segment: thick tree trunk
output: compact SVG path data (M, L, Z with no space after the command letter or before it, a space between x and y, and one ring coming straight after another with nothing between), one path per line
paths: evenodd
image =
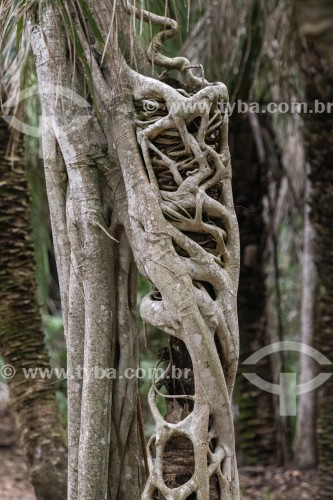
M317 318L316 330L318 334L315 346L332 360L333 352L333 260L332 256L333 240L332 212L333 200L333 180L332 157L333 146L332 123L332 114L327 112L320 113L309 113L304 116L304 135L306 143L307 158L311 169L310 180L312 184L312 194L310 202L311 210L311 219L315 233L315 245L314 254L318 277ZM331 42L333 21L333 4L328 0L323 1L320 6L309 0L296 2L297 16L304 41L304 66L307 102L312 109L316 100L326 103L333 103L333 55ZM333 408L333 379L331 378L320 390L318 407L319 411L317 425L319 470L318 479L319 483L318 498L326 499L333 497L333 478L331 472L333 468L333 422L332 418ZM315 18L312 12L316 12Z
M231 401L238 359L237 291L239 268L239 237L232 196L230 155L227 142L228 120L219 107L229 99L225 85L194 77L189 61L182 57L170 59L160 54L162 42L179 32L176 21L135 10L128 2L103 2L88 2L104 40L110 40L103 66L97 44L93 45L71 2L68 7L75 20L75 28L91 65L99 116L93 110L79 109L71 101L64 116L62 99L47 94L48 85L56 83L83 95L84 80L79 67L72 79L66 36L60 37L62 18L47 7L40 18L32 22L31 31L44 114L53 118L45 123L45 158L52 224L57 235L61 233L62 241L57 243L58 262L69 355L69 379L70 500L99 500L106 497L122 499L125 494L136 500L140 494L140 458L135 410L137 383L124 380L122 369L138 365L133 311L134 271L131 250L139 270L156 289L142 300L141 309L143 319L170 335L175 342L182 342L191 361L192 392L183 388L179 395L169 383L173 360L170 352L164 372L153 384L148 400L156 423L156 430L148 445L149 476L142 495L142 500L151 500L159 496L183 500L193 494L200 500L209 499L211 484L215 498L239 499L239 488L235 453ZM155 36L147 52L150 60L168 70L177 69L182 81L149 78L132 69L127 61L134 62L121 42L135 41L125 18L126 13L160 25L163 30ZM194 473L184 485L173 475L170 481L164 476L163 462L167 454L174 460L180 437L194 452L186 457L185 466ZM184 415L178 412L171 423L159 412L156 397L164 397L187 408ZM97 380L90 375L95 367L101 369L118 367L117 380ZM82 384L74 378L77 364L85 366ZM81 125L78 130L66 125L73 119ZM162 396L162 386L172 392ZM164 474L170 473L170 459ZM51 149L53 135L57 146Z
M6 363L13 366L17 373L9 381L10 392L12 404L17 417L19 431L25 449L30 476L38 499L49 500L63 500L66 496L66 486L67 476L66 472L67 452L65 441L65 433L61 423L54 387L47 382L38 379L26 378L23 370L33 368L50 369L49 360L44 343L44 338L41 326L41 318L36 296L36 273L33 249L30 233L29 206L29 189L25 174L21 145L15 153L15 157L10 160L5 156L10 134L7 124L0 120L0 175L1 195L0 220L1 224L0 243L1 248L0 267L0 349Z
M41 18L31 20L32 45L36 57L37 73L41 90L44 120L43 125L43 145L45 174L60 285L63 314L68 352L68 368L69 500L98 500L108 497L113 500L129 497L138 500L142 489L142 467L136 410L138 386L136 377L128 381L123 375L124 368L137 368L138 364L135 311L136 300L135 271L132 255L123 227L127 214L126 196L122 179L114 159L114 148L111 134L106 137L94 113L80 96L84 95L84 78L79 68L73 80L73 67L68 55L66 35L59 12L50 7L41 12ZM102 17L101 28L107 39L113 10L101 3L93 5ZM100 109L107 115L111 91L107 89L106 103L99 101ZM67 97L58 98L59 88ZM67 113L62 112L65 98ZM78 128L69 126L73 119Z
M237 325L235 321L236 295L234 287L238 274L237 256L238 252L237 229L232 200L228 156L222 155L225 174L221 195L222 204L215 203L214 198L207 197L203 188L201 192L202 202L198 196L191 196L185 185L183 197L178 196L177 189L164 192L157 184L166 203L162 205L166 214L172 214L172 222L166 220L152 187L153 177L149 181L137 155L137 144L133 130L133 136L127 136L128 145L119 143L119 154L128 195L129 211L135 256L140 271L148 277L158 290L157 297L153 294L145 298L140 306L143 319L184 342L192 360L195 394L167 395L177 400L183 398L195 402L188 416L179 414L176 422L168 423L160 413L156 404L156 395L167 379L173 362L169 357L169 366L150 390L149 400L157 428L148 445L150 474L142 498L146 500L153 498L156 492L181 500L196 492L197 499L209 499L209 478L215 476L218 483L219 494L223 498L239 498L234 446L230 396L232 391L237 363ZM174 489L167 486L161 475L161 470L166 444L178 436L184 436L193 446L196 466L192 478L184 486L179 485ZM228 238L226 250L220 247L218 232L207 224L207 237L213 230L216 238L217 252L222 252L225 264L217 268L218 259L214 258L214 245L211 253L206 253L204 245L208 238L202 241L202 246L186 236L181 230L201 233L200 228L203 203L208 217L218 221L218 214L223 218ZM204 186L215 186L215 181L206 181L208 172L202 172L198 168L197 174ZM130 125L117 113L118 134L122 133L121 126L128 129ZM160 91L169 106L167 94L169 90L162 86ZM214 341L215 329L221 354L221 359ZM136 89L138 97L146 92L143 86ZM185 210L193 214L189 217L181 216ZM167 182L156 173L156 181ZM225 148L226 128L221 146ZM175 126L166 122L166 130ZM217 161L214 151L210 146L212 157ZM188 189L193 178L188 176ZM217 170L215 179L221 178ZM173 187L172 177L168 186ZM224 374L221 364L223 358ZM209 459L207 470L207 454Z

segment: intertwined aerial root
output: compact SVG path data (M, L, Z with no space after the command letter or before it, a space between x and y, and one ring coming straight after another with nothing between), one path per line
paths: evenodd
M157 426L148 444L149 475L141 500L162 499L185 500L195 494L198 500L240 498L235 453L231 399L238 359L238 328L236 303L239 269L239 236L232 196L230 155L228 145L228 118L224 111L228 100L227 88L221 82L211 84L193 75L190 62L183 58L170 59L160 54L160 49L164 41L174 35L177 28L175 21L137 10L124 1L127 12L166 28L153 39L148 51L149 58L166 69L159 80L143 76L129 69L127 73L133 94L136 120L135 132L128 132L127 143L136 146L119 149L129 206L129 215L134 255L140 271L150 280L155 289L142 300L140 311L144 321L158 328L170 336L169 350L158 363L166 365L163 373L155 379L149 393L149 405ZM182 484L171 484L165 477L166 452L177 439L189 441L195 461L192 476ZM173 360L172 347L176 342L183 347L183 353L190 358L189 369L193 384L171 384ZM161 397L167 400L168 406L180 410L162 415L156 400ZM171 68L178 71L180 81L167 75Z
M144 320L183 342L191 358L194 382L194 394L169 394L163 397L187 401L188 414L183 420L166 422L156 405L156 395L161 393L162 386L167 386L171 370L171 359L163 374L154 382L149 394L149 402L156 424L156 430L148 445L150 475L142 499L152 499L158 490L166 498L185 499L194 491L200 499L208 499L210 478L217 476L220 498L237 498L237 475L235 462L231 399L238 357L238 332L236 316L236 296L238 277L238 229L232 201L230 160L227 142L227 118L221 111L221 105L227 101L226 87L220 83L206 87L190 95L187 91L173 89L162 83L150 81L137 97L137 136L150 184L155 193L164 217L164 223L160 230L172 246L170 257L167 245L154 265L163 268L163 273L151 271L149 263L145 267L146 274L157 290L145 297L141 304L141 314ZM193 443L195 462L194 473L189 481L175 489L167 486L163 478L163 458L165 445L176 436L183 436Z

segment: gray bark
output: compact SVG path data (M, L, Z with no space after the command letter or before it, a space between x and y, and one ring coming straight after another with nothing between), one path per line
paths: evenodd
M154 285L158 299L150 294L141 301L142 319L184 343L192 360L195 394L167 394L165 398L189 400L193 406L185 418L172 423L166 421L157 409L156 398L171 369L171 359L163 377L154 382L149 394L149 402L157 428L148 446L149 476L141 498L149 500L157 495L182 500L194 492L200 500L208 500L210 478L215 478L219 498L239 499L239 490L235 453L231 401L238 359L237 291L239 268L239 247L238 228L232 200L230 158L227 141L227 117L219 111L219 105L229 99L223 83L210 84L192 74L189 61L182 57L170 59L160 54L161 44L179 31L176 21L135 10L126 2L115 2L115 18L109 1L88 4L105 38L109 40L109 49L102 68L97 61L98 50L90 45L85 32L74 12L75 27L91 65L99 117L90 109L90 119L81 123L79 132L64 126L72 119L82 119L87 110L77 109L71 103L64 115L62 99L44 94L45 86L55 82L83 94L83 76L78 68L73 82L66 50L66 38L60 34L61 18L47 7L41 17L30 24L44 113L53 118L47 123L61 153L55 175L65 167L66 174L60 200L57 191L48 192L54 227L62 227L67 238L63 258L58 261L69 353L70 395L69 425L71 442L69 463L70 499L97 500L104 498L139 498L141 491L141 461L136 410L137 382L121 378L124 368L138 366L134 308L135 287L133 257L139 270ZM153 40L147 52L150 59L167 70L175 69L180 73L182 91L144 74L145 57L141 63L142 74L129 67L126 37L133 39L124 11L131 16L141 17L164 28ZM163 454L166 443L179 434L190 440L194 447L195 468L192 478L185 484L170 489L163 480ZM96 367L103 369L112 367L118 369L117 380L96 380L91 374ZM140 111L151 98L157 100L165 110L148 116ZM166 188L157 168L168 169L172 189ZM158 140L177 141L178 147L162 152ZM75 370L82 360L84 368L83 382L76 380ZM46 159L52 153L45 144Z
M313 346L315 340L314 336L315 330L315 313L317 282L317 274L314 260L315 242L315 236L313 227L310 218L310 207L306 202L304 216L304 243L302 269L302 292L301 315L301 342L306 345ZM311 467L315 466L317 461L316 440L317 391L311 391L299 396L296 433L295 458L298 467L303 468ZM313 380L316 375L316 368L314 359L306 354L300 353L300 384ZM309 201L310 193L310 181L307 181L306 198Z

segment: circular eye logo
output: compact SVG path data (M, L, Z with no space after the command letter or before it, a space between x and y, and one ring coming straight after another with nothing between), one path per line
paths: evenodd
M332 373L321 373L309 381L301 384L297 384L297 378L296 373L280 373L280 377L279 384L274 384L264 380L255 373L243 373L244 376L255 386L269 393L278 395L280 399L280 416L295 416L297 412L296 396L302 394L315 390L326 382L332 375ZM319 365L332 365L329 359L317 350L305 344L293 341L283 341L271 344L261 349L246 359L242 364L245 365L254 365L268 355L283 351L292 351L305 354L312 357Z

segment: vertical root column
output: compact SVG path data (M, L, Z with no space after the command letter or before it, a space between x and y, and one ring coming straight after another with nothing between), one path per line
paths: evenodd
M144 298L141 305L141 314L144 320L159 328L176 339L169 343L169 365L162 376L154 382L149 394L149 404L156 423L156 430L148 446L150 474L142 499L177 499L196 498L200 499L239 498L231 406L231 397L238 354L238 330L236 318L236 295L238 276L238 254L239 250L237 224L233 208L230 177L230 165L227 144L227 124L217 105L224 95L224 87L222 83L195 92L184 102L183 94L179 94L179 106L169 102L165 84L161 84L161 97L165 97L165 106L162 101L155 114L146 115L140 100L136 105L139 117L137 135L150 184L157 194L164 218L163 228L158 230L168 234L173 249L164 251L164 259L158 259L163 272L156 272L148 265L144 266L146 274L159 292L159 301L153 293ZM194 473L184 484L177 482L177 474L167 486L164 475L167 444L178 437L188 439L193 445L193 456L189 453L188 464L194 463ZM194 382L192 395L185 390L186 380L172 386L169 379L171 366L174 362L173 346L175 342L184 359L189 354L191 361L191 372ZM168 405L167 415L163 418L156 404L156 394L166 398ZM167 461L173 460L168 448ZM169 394L160 393L163 386ZM181 356L177 365L183 366ZM215 333L220 341L215 343Z
M150 476L142 499L161 498L186 499L192 493L196 493L196 498L232 498L231 493L234 484L237 479L234 460L233 428L229 397L220 360L217 354L213 336L206 326L193 299L193 305L185 312L183 320L174 334L186 339L185 344L192 359L195 391L193 396L173 392L165 397L174 404L174 411L170 411L170 403L168 414L163 418L156 404L156 397L162 386L168 387L171 368L171 363L160 377L154 382L149 394L149 404L156 423L156 430L149 446L149 458ZM193 459L189 454L188 463L194 460L195 468L193 475L185 484L175 488L168 487L163 476L166 443L174 436L181 436L190 440L193 446ZM146 297L141 311L146 322L150 314ZM210 478L216 474L219 486L212 482L213 486L210 490ZM163 497L152 496L156 490L162 493ZM154 314L158 314L154 303L151 303ZM172 306L169 311L175 316L177 313ZM149 318L154 325L156 316ZM159 307L163 309L163 301L159 301ZM186 288L183 295L188 295ZM154 454L152 448L156 449Z

